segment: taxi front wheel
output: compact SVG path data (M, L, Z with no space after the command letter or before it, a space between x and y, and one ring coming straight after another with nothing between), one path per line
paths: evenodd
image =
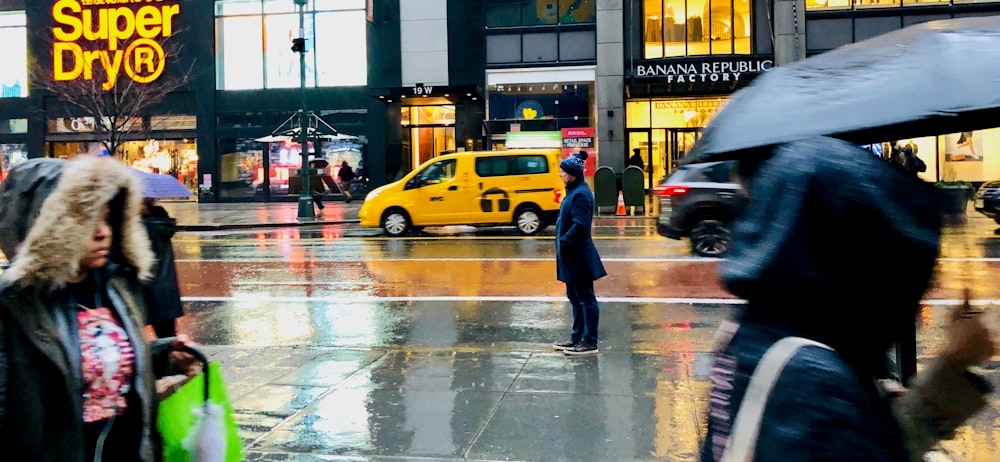
M405 211L398 209L393 209L385 213L382 220L382 227L386 234L395 237L401 236L409 230L411 226L409 218Z

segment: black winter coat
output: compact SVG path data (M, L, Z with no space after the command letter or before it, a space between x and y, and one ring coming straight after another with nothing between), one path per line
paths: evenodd
M14 167L0 188L0 248L12 263L0 276L0 460L7 462L89 462L94 456L87 453L87 433L82 419L84 386L76 300L71 295L72 284L88 274L102 273L100 289L108 295L106 305L122 324L135 355L128 409L123 415L135 419L121 425L133 439L112 449L127 448L130 461L155 462L162 458L160 440L156 427L157 399L155 387L154 356L166 362L169 351L164 342L151 345L145 341L143 307L138 281L149 276L149 269L154 258L139 216L142 186L126 166L113 159L82 156L71 161L52 159L33 159ZM90 270L81 265L87 245L104 206L110 205L109 219L113 234L108 266Z
M156 261L152 269L152 278L143 284L142 289L146 303L148 324L156 324L176 319L183 316L183 310L173 248L171 240L177 229L175 219L161 216L144 216L143 223L147 232Z
M752 175L748 189L750 204L734 226L732 254L720 266L721 279L731 293L749 302L734 324L726 323L713 372L707 436L702 451L702 462L718 462L752 375L766 349L784 336L804 337L831 346L835 351L806 346L787 363L766 404L754 460L865 462L891 462L908 460L901 433L886 403L874 388L875 379L887 377L886 350L914 327L919 300L929 285L937 254L941 224L934 187L845 142L828 138L818 138L781 145Z

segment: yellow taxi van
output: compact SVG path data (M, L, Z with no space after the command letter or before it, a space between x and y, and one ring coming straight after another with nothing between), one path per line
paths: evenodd
M368 194L359 212L361 226L374 228L381 227L390 237L418 231L423 227L456 225L493 226L514 225L523 235L532 235L555 223L564 187L558 175L561 158L559 150L518 149L502 151L462 152L444 155L427 161L398 181L375 189Z

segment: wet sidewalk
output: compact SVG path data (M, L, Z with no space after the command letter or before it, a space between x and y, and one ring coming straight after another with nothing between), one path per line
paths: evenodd
M320 212L315 210L316 214L315 219L298 220L298 202L258 203L217 203L203 204L192 202L161 202L172 217L176 219L180 229L186 231L205 231L252 228L354 223L359 222L358 213L363 201L353 201L349 203L342 201L324 201L325 208Z

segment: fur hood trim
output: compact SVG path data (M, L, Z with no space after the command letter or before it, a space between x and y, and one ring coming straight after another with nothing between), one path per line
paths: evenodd
M52 193L46 198L10 266L2 277L9 281L18 281L26 285L40 284L53 288L61 287L79 278L83 271L80 266L86 244L96 228L102 208L121 193L125 197L121 216L110 216L110 220L118 225L113 239L120 251L117 257L112 250L112 262L132 269L141 280L148 280L155 257L140 217L142 185L131 169L115 159L81 156L66 162Z

